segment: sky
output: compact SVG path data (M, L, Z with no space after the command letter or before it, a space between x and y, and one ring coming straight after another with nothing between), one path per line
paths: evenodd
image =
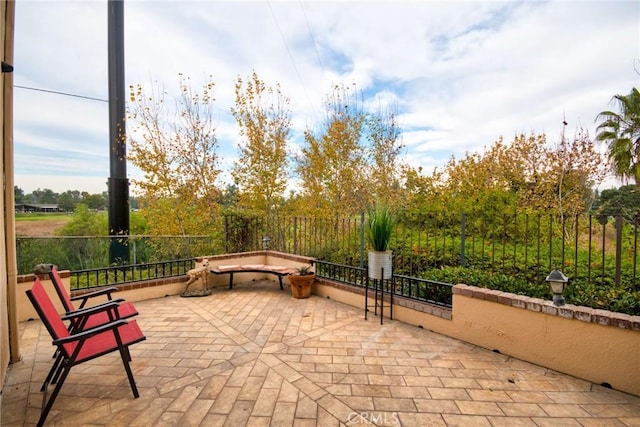
M246 80L254 70L269 86L279 83L285 95L291 99L292 123L291 152L299 150L305 128L315 129L324 118L323 101L335 84L355 84L369 104L392 102L397 106L402 133L403 159L428 173L435 167L442 168L451 157L462 158L466 152L480 152L502 136L507 142L520 133L545 133L551 144L559 141L565 119L567 137L581 127L594 138L597 113L616 107L610 101L615 94L627 94L640 84L640 2L636 1L353 1L125 1L125 85L161 83L170 97L178 94L178 75L183 72L197 88L210 77L215 83L217 133L222 169L228 171L238 156L239 131L230 109L234 103L234 83L239 76ZM109 174L107 12L107 1L21 1L16 2L14 73L14 114L15 184L26 192L47 188L60 193L71 189L96 193L106 191ZM130 163L126 168L132 181L141 175ZM33 89L66 93L94 99L61 95Z

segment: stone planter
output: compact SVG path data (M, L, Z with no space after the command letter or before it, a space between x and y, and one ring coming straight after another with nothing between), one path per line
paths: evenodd
M372 279L390 279L392 276L392 251L368 251L368 276ZM382 277L382 272L384 273L384 277Z

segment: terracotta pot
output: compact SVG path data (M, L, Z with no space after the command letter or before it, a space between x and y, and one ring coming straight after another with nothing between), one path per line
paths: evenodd
M310 275L292 275L288 276L291 286L292 296L295 298L309 298L311 294L311 287L315 280L315 274Z
M368 256L368 272L369 278L374 279L390 279L392 276L392 251L369 251ZM384 277L381 276L383 270Z

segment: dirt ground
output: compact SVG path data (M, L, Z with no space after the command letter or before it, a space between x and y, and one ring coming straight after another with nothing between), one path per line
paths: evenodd
M54 236L54 231L59 228L65 225L69 220L68 218L53 218L51 219L45 219L34 221L16 221L15 225L16 227L16 236L38 237L43 236Z

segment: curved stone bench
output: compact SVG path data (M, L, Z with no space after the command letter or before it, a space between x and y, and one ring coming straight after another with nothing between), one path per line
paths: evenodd
M211 273L219 275L222 274L230 274L229 283L229 289L232 289L233 285L233 277L234 273L265 273L277 275L279 280L280 289L283 290L283 285L282 278L296 271L296 268L282 266L259 264L251 264L247 265L221 265L210 268Z

